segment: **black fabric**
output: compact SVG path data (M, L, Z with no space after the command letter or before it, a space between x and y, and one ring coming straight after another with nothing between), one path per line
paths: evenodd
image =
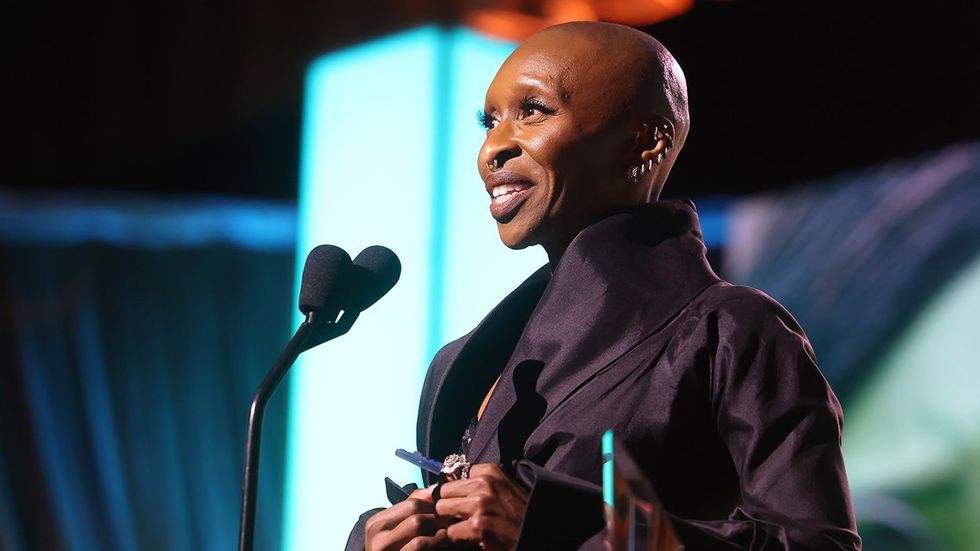
M595 484L554 471L545 469L530 461L522 460L515 463L515 478L530 489L528 505L522 524L522 536L514 551L534 551L544 549L573 549L584 546L589 546L603 549L600 531L604 528L602 488ZM535 527L542 526L558 526L555 522L560 522L561 530L542 530ZM554 506L557 502L561 504L562 517L556 520Z
M443 347L432 362L432 366L443 365L450 357L469 367L461 370L432 369L427 373L421 398L418 424L419 450L428 450L428 457L441 458L457 451L463 433L491 387L501 373L524 329L524 325L537 303L549 280L550 269L546 266L538 270L508 296L468 335ZM462 415L421 415L422 410L427 412L437 408L453 412L467 412ZM433 390L433 385L446 386L454 391L443 393ZM426 483L433 483L434 479L425 473Z
M689 205L678 202L660 202L610 216L578 234L545 284L548 273L540 270L499 305L472 333L446 346L434 359L424 383L419 415L419 450L436 458L454 450L469 419L499 373L500 379L472 438L470 460L507 466L527 461L554 475L541 491L533 481L519 548L550 541L548 549L602 549L601 538L583 533L572 539L567 526L602 526L600 508L588 504L588 492L575 494L559 480L576 479L576 487L601 484L601 434L610 427L622 439L652 482L682 536L695 549L859 549L839 443L842 417L839 404L816 366L812 349L798 324L780 305L759 291L722 282L708 267L696 215ZM513 340L517 326L524 330Z

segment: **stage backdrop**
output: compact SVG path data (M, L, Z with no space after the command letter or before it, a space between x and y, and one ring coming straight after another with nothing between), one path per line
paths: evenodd
M320 243L338 244L354 255L368 245L382 244L398 252L403 266L401 280L389 294L362 315L348 335L303 355L292 376L283 545L289 549L334 549L343 547L353 521L364 510L386 504L383 478L388 475L402 484L419 480L418 470L394 456L395 447L415 450L415 417L423 374L437 347L469 330L506 293L546 260L539 250L512 252L501 245L488 209L489 199L476 170L476 154L484 136L475 117L495 71L514 46L483 38L470 31L429 26L326 55L312 64L307 76L302 151L297 268L308 250Z
M232 549L236 546L246 421L251 395L290 335L295 211L292 205L204 198L166 199L88 195L18 195L0 192L0 549L6 551L49 550L159 550ZM271 403L264 434L257 533L258 549L279 548L283 468L286 388Z
M218 200L0 195L0 549L230 549L236 542L245 418L251 394L295 326L294 271L313 244L330 241L355 252L374 242L389 245L401 255L406 271L396 290L363 315L346 339L324 345L299 366L290 381L294 399L284 533L280 529L285 393L275 396L266 429L259 511L260 548L326 549L339 547L360 510L384 504L383 475L410 482L418 474L391 455L396 446L413 447L415 414L422 373L436 347L471 328L493 303L545 260L539 251L509 252L498 243L474 162L482 134L473 120L487 82L510 46L431 26L317 60L309 71L298 244L293 206ZM762 288L787 305L810 334L822 367L843 401L846 418L844 447L866 549L976 549L980 541L980 424L975 312L980 310L980 145L973 142L772 194L717 203L729 216L716 215L710 202L698 201L706 232L728 232L729 242L708 236L723 277ZM670 181L670 192L683 196L684 181Z

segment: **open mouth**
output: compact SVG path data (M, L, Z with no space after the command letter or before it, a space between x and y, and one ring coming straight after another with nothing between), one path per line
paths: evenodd
M496 185L491 190L492 197L490 206L491 214L495 220L501 223L505 223L512 219L527 196L533 185L521 182Z
M536 186L531 179L517 171L509 170L502 170L485 175L485 182L486 190L491 197L490 208L492 217L500 224L508 223L516 216L524 202L531 197L532 189Z

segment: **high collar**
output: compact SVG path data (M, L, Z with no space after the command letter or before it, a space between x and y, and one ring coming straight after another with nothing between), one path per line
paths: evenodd
M493 311L467 339L447 370L450 374L481 354L487 343L501 343L490 334L494 326L518 324L524 328L504 368L500 381L481 419L471 445L473 459L498 462L517 458L519 450L500 449L505 443L522 444L527 432L587 381L645 337L659 330L705 288L719 280L708 265L697 216L691 205L677 201L661 201L616 212L580 232L565 251L545 287L546 268L538 271ZM514 309L507 305L515 296L527 301L528 289L535 289L535 299L543 286L543 293L528 318L501 320L499 313ZM431 415L469 415L473 412L450 412L436 405Z
M681 201L660 201L619 210L581 231L572 241L555 268L536 315L548 305L549 296L563 296L580 291L635 295L639 299L659 305L691 285L689 278L694 274L717 280L705 258L706 251L696 211L692 203ZM585 307L595 302L584 300L578 302Z

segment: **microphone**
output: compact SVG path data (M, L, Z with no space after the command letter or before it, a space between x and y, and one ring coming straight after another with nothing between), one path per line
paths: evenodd
M316 313L329 321L335 321L341 308L341 297L344 293L344 284L349 278L352 261L347 252L340 248L332 245L320 245L311 250L304 265L299 296L299 310L304 314Z
M321 314L331 319L334 323L316 324L299 351L303 352L348 332L363 310L367 309L388 292L400 278L401 265L396 254L386 247L375 245L366 248L355 258L352 264L348 261L343 272L341 285L332 288L329 295L320 300L323 305ZM343 312L337 319L338 310ZM301 310L305 307L301 299Z
M353 262L344 249L331 245L319 245L309 252L303 271L298 305L305 318L255 393L250 409L247 434L239 544L239 551L249 551L253 548L260 444L262 423L266 405L285 374L302 352L345 334L363 310L371 306L391 289L399 279L401 266L396 254L383 246L372 246L363 250Z
M354 260L351 270L351 289L346 301L347 309L359 312L368 308L393 288L400 276L401 264L396 254L388 248L378 245L365 248Z

